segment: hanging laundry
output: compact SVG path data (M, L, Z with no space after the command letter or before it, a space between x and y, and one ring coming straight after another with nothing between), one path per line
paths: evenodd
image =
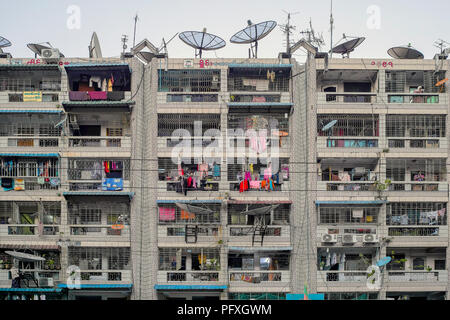
M42 177L38 177L37 179L37 183L41 185L45 184L45 178L41 176Z
M107 81L105 77L102 82L102 85L101 90L105 92L107 91Z
M250 181L250 189L260 189L261 185L261 181Z
M216 164L214 164L213 171L213 176L215 177L219 177L221 176L220 171L220 166Z
M182 220L190 220L195 219L195 215L196 214L192 213L187 212L189 211L181 210L181 214L180 216Z
M123 179L107 178L106 178L102 180L102 190L105 191L119 191L123 190Z
M22 179L15 179L14 184L14 190L17 191L24 191L25 189L25 181Z
M174 221L175 219L175 208L173 208L159 207L159 220L162 221Z
M438 216L441 217L443 217L445 215L446 209L447 208L444 208L437 211L438 212Z
M60 182L59 178L50 178L50 182L51 186L59 186Z
M99 88L101 87L101 78L97 76L93 76L91 77L90 77L89 81L89 85L90 87L94 87L94 83L98 89Z
M1 186L3 187L4 191L10 191L14 189L14 180L11 178L2 178L1 181Z

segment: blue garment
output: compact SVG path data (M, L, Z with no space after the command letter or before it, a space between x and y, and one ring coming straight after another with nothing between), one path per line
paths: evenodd
M213 170L213 176L216 177L220 177L220 166L218 165L214 165Z
M119 191L123 190L123 179L119 178L106 178L102 180L102 190L105 191Z

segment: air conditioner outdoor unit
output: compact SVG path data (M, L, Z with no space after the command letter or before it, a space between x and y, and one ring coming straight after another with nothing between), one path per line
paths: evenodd
M212 82L218 82L219 80L219 76L215 75L213 75Z
M342 238L342 242L348 244L352 244L357 242L356 240L356 236L351 234L344 234Z
M363 236L363 243L378 243L379 241L378 236L374 234L367 234Z
M52 278L39 278L38 283L40 288L41 287L53 287L54 285L54 279Z
M52 49L43 49L41 52L41 57L47 59L59 59L60 57L60 53L58 49L50 48Z
M322 242L327 243L336 243L337 241L337 234L323 234L322 237Z

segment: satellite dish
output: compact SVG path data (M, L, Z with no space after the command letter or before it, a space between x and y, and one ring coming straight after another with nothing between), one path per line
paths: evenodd
M322 131L326 131L330 129L334 126L336 125L337 121L338 120L334 120L324 126L322 129Z
M376 262L376 265L379 267L381 267L388 264L390 261L391 263L392 258L388 256L386 257L385 257Z
M345 42L333 48L332 51L334 53L342 54L342 56L348 55L346 56L349 57L349 54L355 50L355 48L362 44L362 43L365 39L365 37L357 37L353 39ZM347 39L346 38L345 34L343 39Z
M266 36L276 27L277 23L274 21L267 21L256 24L253 24L249 19L248 26L235 34L231 38L229 42L239 44L251 44L250 50L253 54L253 58L257 58L257 53L258 41L262 39ZM255 49L255 51L252 50Z
M0 53L4 52L3 51L2 49L8 47L12 45L10 41L9 40L5 38L0 36Z
M419 51L414 48L413 48L410 43L408 46L403 46L393 47L389 49L387 53L392 57L396 59L424 59L424 55Z
M96 32L93 32L91 39L91 41L89 47L89 58L102 58L102 55L100 45Z
M45 261L45 258L38 256L21 252L9 251L5 251L5 253L21 261L28 261L32 262L39 261Z
M183 42L192 47L195 48L196 52L195 56L201 58L202 58L202 50L216 50L225 47L226 43L223 39L215 35L207 33L205 27L202 32L196 31L186 31L179 34L179 37Z

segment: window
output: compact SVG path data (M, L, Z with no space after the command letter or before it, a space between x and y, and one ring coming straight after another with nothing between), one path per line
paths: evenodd
M413 259L413 270L424 270L425 268L425 259L420 257L418 257Z
M121 128L106 128L106 135L109 136L123 136L123 129Z
M434 270L445 270L446 268L446 260L434 260Z

